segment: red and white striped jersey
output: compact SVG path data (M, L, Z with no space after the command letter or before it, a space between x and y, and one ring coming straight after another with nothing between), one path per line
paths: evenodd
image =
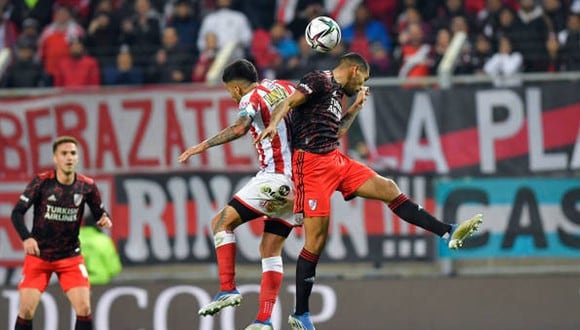
M266 79L261 81L256 88L242 97L239 104L239 116L249 116L253 118L253 122L250 131L253 139L257 138L263 129L269 125L272 112L276 104L291 94L294 90L294 85L288 81L278 80L268 80ZM265 139L255 145L258 155L261 170L270 173L279 173L291 177L292 173L291 164L290 129L285 119L279 123L277 130L277 135L271 140Z

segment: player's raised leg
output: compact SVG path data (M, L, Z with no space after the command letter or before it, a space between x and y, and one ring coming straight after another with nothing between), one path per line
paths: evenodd
M214 315L226 307L240 305L243 296L237 291L235 281L236 238L233 231L238 225L242 223L239 213L230 205L226 205L212 220L212 226L214 233L214 244L216 251L219 281L220 281L220 290L209 304L201 308L197 313L203 316Z
M465 221L457 225L453 225L442 222L428 212L421 206L402 193L397 185L393 180L377 175L375 175L363 183L353 194L365 198L381 200L388 203L390 209L398 216L405 221L436 234L446 240L447 240L450 248L456 249L462 246L464 240L477 231L483 220L482 214L477 214Z

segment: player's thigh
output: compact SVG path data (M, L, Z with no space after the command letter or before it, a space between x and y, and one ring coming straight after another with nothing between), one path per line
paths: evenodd
M378 175L376 172L366 165L359 162L341 153L340 156L344 165L341 174L341 181L337 190L339 190L347 200L359 195L357 193L365 191L373 195L376 199L379 189L375 191L369 188L366 184L373 181Z
M82 287L90 288L88 276L88 272L84 263L84 259L82 255L66 258L54 262L55 266L55 271L57 274L61 287L64 292L67 292L73 288Z
M44 292L49 284L50 278L54 270L52 263L44 260L38 257L30 255L25 255L23 268L22 271L22 279L18 286L19 289L35 289L41 292Z
M66 295L70 302L77 315L83 316L87 316L91 314L90 295L90 288L86 286L79 286L71 288L66 291Z
M326 243L327 238L330 219L329 216L323 216L319 217L305 217L303 226L305 238L304 248L310 252L320 255L322 252Z
M35 313L40 301L42 293L41 291L35 288L23 288L19 290L19 316L25 319L32 319Z
M352 197L356 196L371 199L380 200L388 203L392 201L402 193L396 183L391 179L387 178L377 175L375 175L367 180L350 195Z

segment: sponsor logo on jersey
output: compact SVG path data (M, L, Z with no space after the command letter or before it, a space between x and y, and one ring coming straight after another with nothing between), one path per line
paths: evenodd
M77 221L78 208L58 207L60 206L47 205L47 207L45 215L45 219L50 220L66 222L72 222Z

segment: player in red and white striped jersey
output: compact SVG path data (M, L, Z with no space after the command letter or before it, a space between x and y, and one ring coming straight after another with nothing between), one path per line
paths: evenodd
M301 225L294 220L293 209L294 187L292 180L290 137L289 127L285 121L281 121L277 127L279 133L275 138L255 144L260 165L260 171L243 187L237 192L229 203L212 220L220 284L220 291L210 303L199 310L200 315L214 315L227 306L239 306L242 296L236 289L235 278L235 264L236 242L234 234L235 228L248 221L256 219L264 220L264 231L260 248L263 269L259 302L259 310L255 322L246 329L272 329L270 318L282 280L283 268L281 253L283 244L294 226ZM183 162L209 148L232 141L250 133L255 140L270 123L270 114L275 105L294 91L294 87L290 82L277 80L267 80L259 81L256 69L252 63L246 60L237 60L225 68L222 78L226 88L239 106L238 118L235 123L208 139L188 149L179 156L179 161Z

